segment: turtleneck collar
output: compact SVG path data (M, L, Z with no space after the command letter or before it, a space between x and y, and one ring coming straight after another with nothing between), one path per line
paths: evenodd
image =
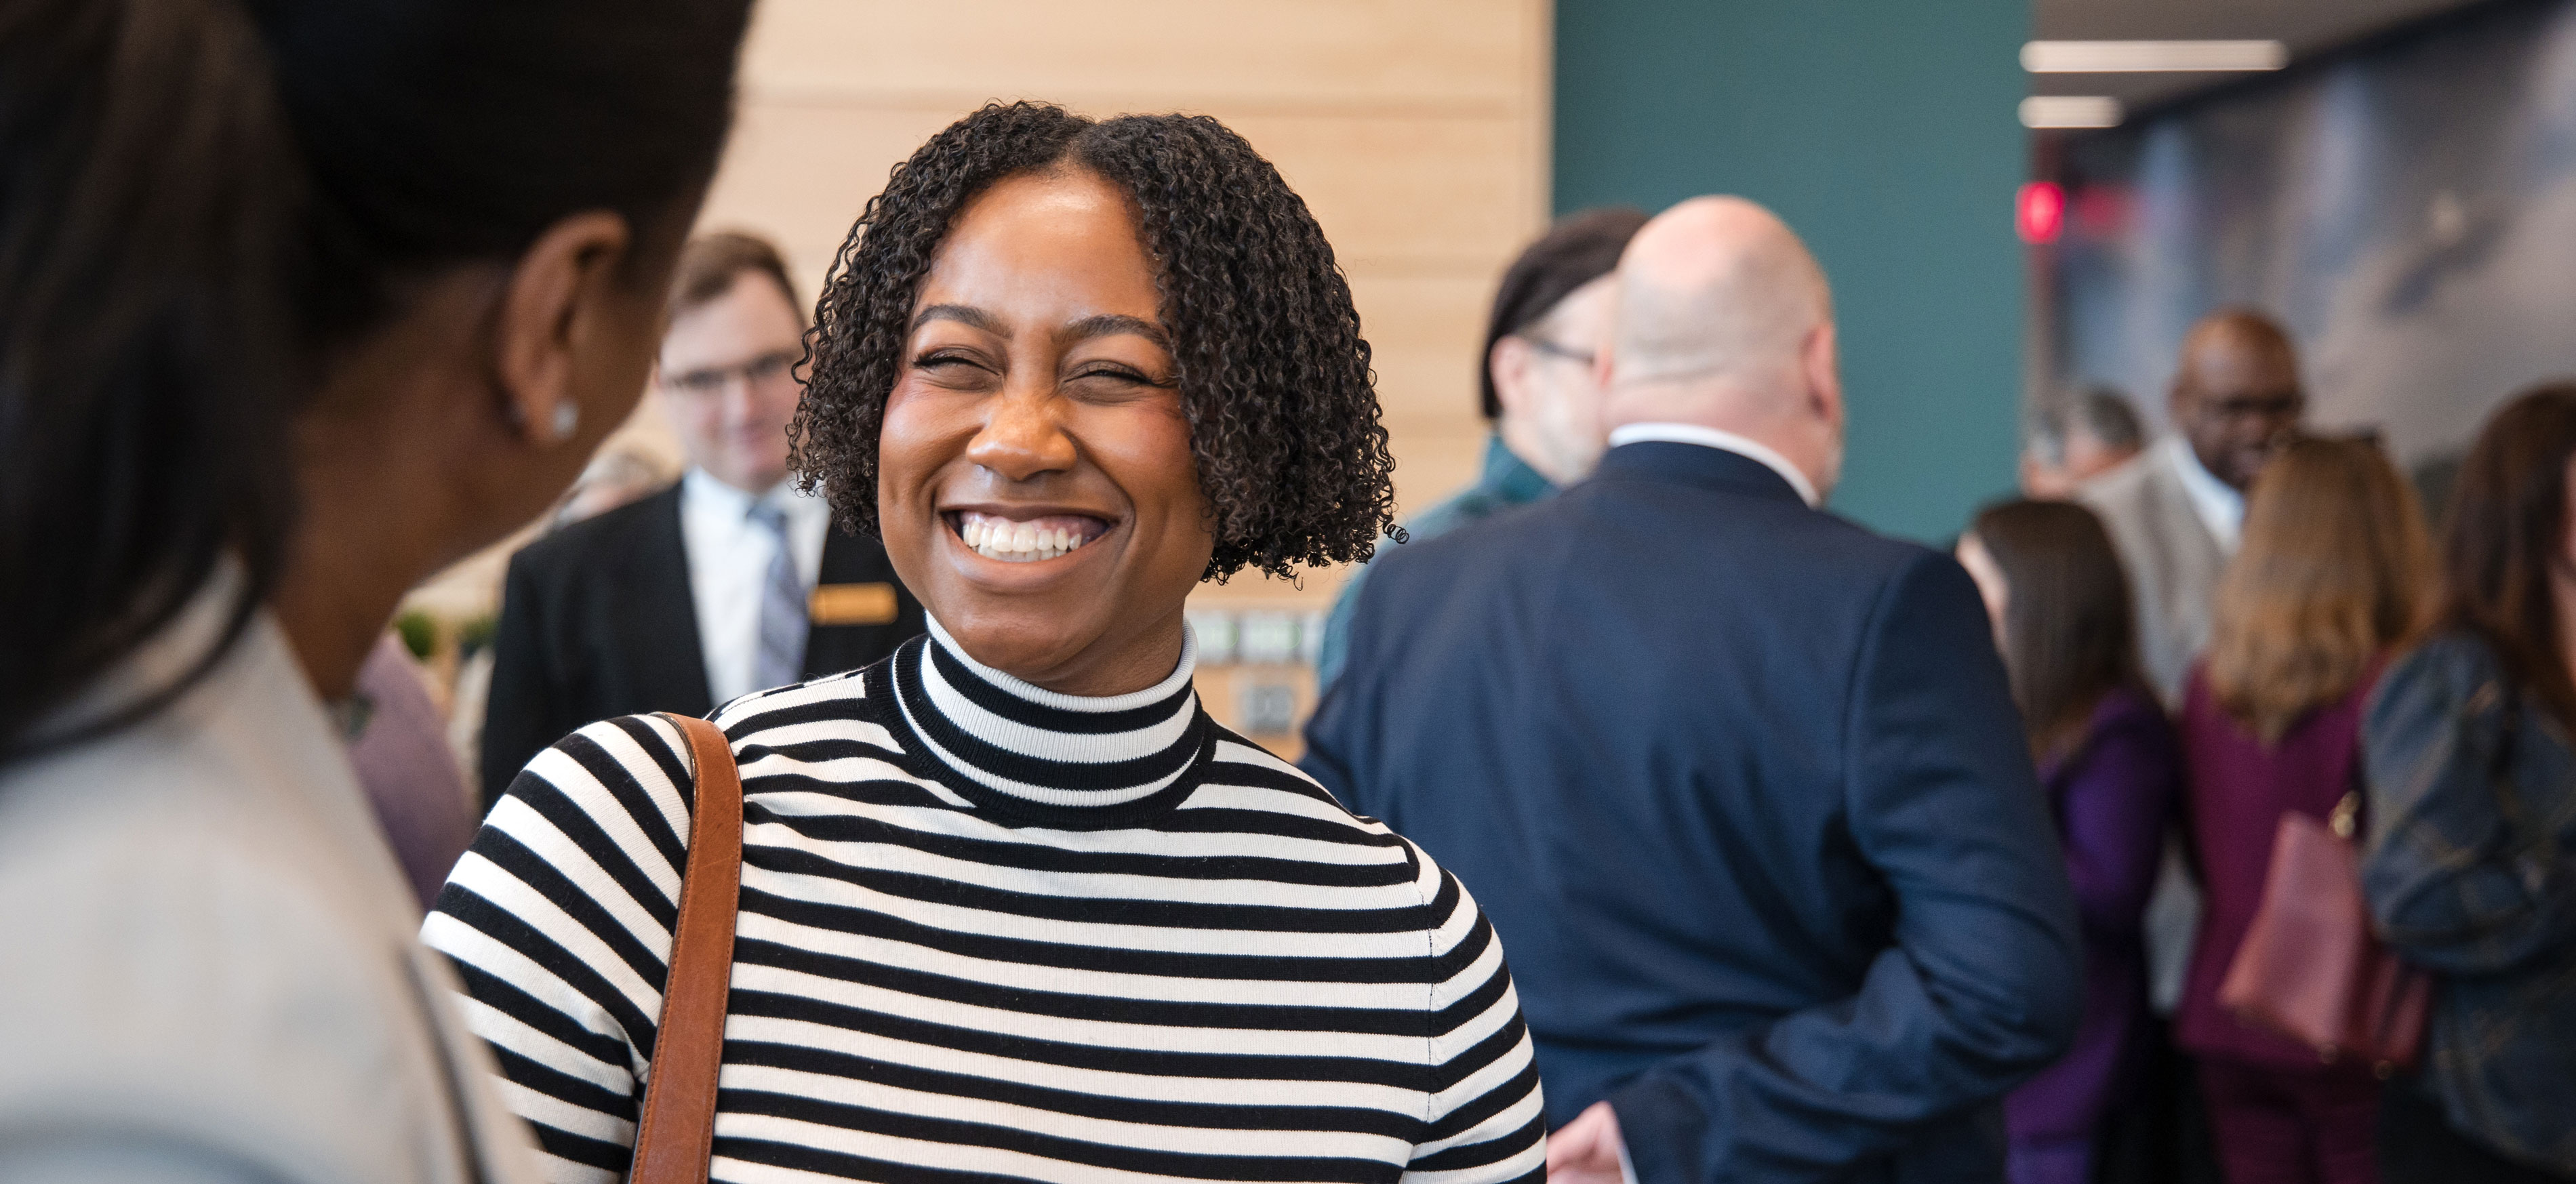
M1152 687L1119 696L1091 697L1054 693L976 661L932 618L927 635L899 648L889 665L895 712L940 780L978 803L1024 812L1094 814L1117 807L1147 808L1186 793L1212 746L1213 724L1202 712L1192 683L1196 640L1185 632L1181 656L1172 674Z

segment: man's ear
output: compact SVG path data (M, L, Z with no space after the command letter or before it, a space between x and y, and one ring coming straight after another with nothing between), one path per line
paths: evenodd
M633 248L633 231L623 216L607 211L592 211L571 216L549 227L521 256L501 294L494 315L491 364L504 416L527 441L542 447L563 444L573 436L583 415L577 382L579 346L587 335L608 330L595 320L608 314L604 304L616 293L619 275Z
M1844 409L1839 375L1836 330L1834 323L1828 319L1811 329L1801 347L1800 362L1806 382L1811 410L1820 419L1838 431L1843 423Z
M1523 411L1527 380L1532 360L1532 350L1527 342L1515 336L1506 335L1496 339L1489 352L1487 363L1501 417L1508 417Z

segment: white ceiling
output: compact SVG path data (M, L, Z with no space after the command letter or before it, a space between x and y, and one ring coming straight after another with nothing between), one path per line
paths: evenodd
M2470 5L2477 0L2034 0L2035 37L2048 40L2207 39L2274 39L2288 44L2294 61L2334 49L2410 21ZM2134 111L2245 76L2238 74L2031 74L2032 94L2113 96Z

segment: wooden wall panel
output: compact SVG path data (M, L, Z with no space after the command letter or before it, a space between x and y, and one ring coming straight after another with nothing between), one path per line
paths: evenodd
M1391 275L1362 270L1352 276L1353 293L1373 355L1379 399L1388 425L1400 436L1417 429L1434 431L1477 424L1477 359L1496 275Z
M1353 279L1412 277L1462 280L1483 288L1531 232L1544 194L1520 146L1526 132L1492 119L1339 116L1230 116L1211 110L1271 160L1311 209ZM803 285L815 285L867 199L881 189L891 168L964 111L800 102L769 104L747 101L701 220L702 225L753 228L776 239L793 255ZM1475 341L1464 343L1472 362Z
M1516 119L1545 105L1547 11L1527 0L1118 0L1114 3L1038 3L1031 0L948 0L935 4L848 0L764 0L745 56L746 80L755 102L786 94L853 98L883 106L904 103L955 112L992 97L1041 97L1101 113L1258 105L1280 109L1380 111L1395 106L1477 112Z

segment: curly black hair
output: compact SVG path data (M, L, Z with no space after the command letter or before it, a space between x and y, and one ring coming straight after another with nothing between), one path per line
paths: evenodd
M869 202L837 255L808 336L807 387L789 434L802 488L822 487L837 517L866 533L878 532L878 444L887 402L898 376L921 281L955 216L971 199L1004 178L1075 165L1127 192L1138 212L1140 236L1157 273L1161 318L1169 333L1201 488L1212 507L1215 547L1206 577L1221 580L1247 567L1285 577L1293 566L1366 560L1380 534L1393 528L1392 462L1370 371L1371 354L1334 253L1303 201L1240 135L1205 116L1131 115L1098 122L1043 103L990 104L946 128L893 170L886 188Z

